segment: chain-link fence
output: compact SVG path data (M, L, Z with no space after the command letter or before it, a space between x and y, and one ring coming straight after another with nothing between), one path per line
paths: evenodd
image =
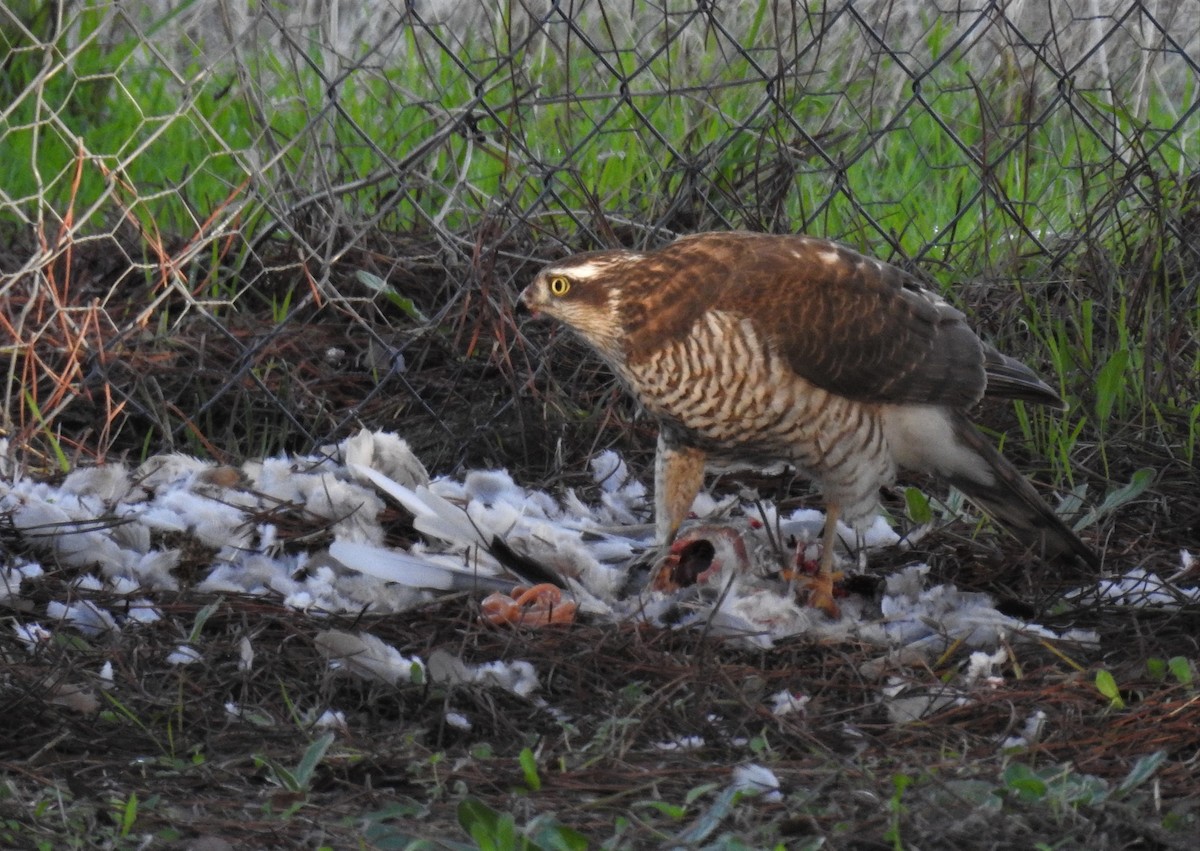
M5 429L13 446L64 459L179 448L233 457L319 445L365 422L404 432L435 470L466 462L526 463L548 471L566 451L591 452L611 419L626 417L599 371L563 342L529 341L512 316L513 298L540 262L591 246L659 244L682 232L728 228L808 232L842 240L950 286L992 335L1034 335L1041 356L1057 332L1027 321L1060 306L1066 332L1097 335L1071 364L1053 363L1079 393L1101 373L1122 334L1136 334L1192 364L1190 373L1133 364L1187 418L1186 396L1196 399L1200 6L1174 0L830 0L826 2L451 0L384 4L200 2L10 3L0 10L0 275Z

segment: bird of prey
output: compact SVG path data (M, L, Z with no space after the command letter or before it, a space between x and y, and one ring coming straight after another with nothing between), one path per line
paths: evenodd
M655 477L656 532L660 546L670 544L700 488L707 459L762 466L785 461L820 487L827 505L822 554L809 603L833 612L833 556L838 518L859 530L877 511L880 488L893 482L898 467L934 475L957 488L1044 557L1071 555L1097 566L1097 556L1065 525L1028 482L973 425L968 412L986 395L1066 408L1060 396L1027 367L980 339L960 312L905 271L830 241L806 236L715 232L683 237L656 251L605 250L579 254L546 266L520 295L525 306L567 324L609 364L659 427Z

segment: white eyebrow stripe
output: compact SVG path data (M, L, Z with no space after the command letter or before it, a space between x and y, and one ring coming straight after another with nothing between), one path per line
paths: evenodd
M551 267L546 269L546 274L551 275L561 274L576 280L587 280L607 272L617 266L642 260L645 256L641 254L623 254L615 258L588 260Z
M598 263L589 261L581 264L557 268L550 271L555 272L559 272L572 278L578 280L586 280L594 277L607 269L609 264L603 263Z

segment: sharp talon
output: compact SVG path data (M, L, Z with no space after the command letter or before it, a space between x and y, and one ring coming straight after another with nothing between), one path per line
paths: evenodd
M562 600L561 590L555 586L544 583L533 587L517 586L510 595L493 593L481 602L481 619L493 625L508 624L514 626L537 627L555 623L570 623L574 621L577 603Z
M816 575L797 577L800 588L807 593L806 602L808 606L821 610L832 618L840 618L840 610L834 598L840 595L840 590L834 586L844 578L843 572L826 572L818 571Z
M844 572L832 570L832 550L824 549L819 560L815 561L804 558L805 545L798 543L792 567L786 568L781 572L784 578L795 583L803 595L807 606L823 611L832 618L840 618L840 610L835 600L836 596L844 596L844 592L836 586L844 579Z

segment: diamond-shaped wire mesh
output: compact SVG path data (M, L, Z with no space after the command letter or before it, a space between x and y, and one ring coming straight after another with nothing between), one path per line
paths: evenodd
M762 2L477 0L380 4L221 3L11 3L0 9L0 236L5 434L33 455L101 457L178 448L234 457L320 445L362 424L390 425L410 438L432 467L515 460L548 471L568 452L592 452L608 425L631 418L606 378L568 342L531 341L512 316L513 297L539 263L572 250L611 245L657 245L680 233L732 227L830 236L905 266L980 305L1007 291L1018 315L1060 296L1059 282L1080 282L1100 322L1140 321L1139 304L1164 300L1185 312L1196 308L1200 15L1172 0ZM1146 253L1158 252L1156 281L1135 278ZM1172 341L1177 351L1195 352L1194 325ZM1076 363L1080 393L1100 365ZM1005 334L1002 321L980 316L981 326Z

